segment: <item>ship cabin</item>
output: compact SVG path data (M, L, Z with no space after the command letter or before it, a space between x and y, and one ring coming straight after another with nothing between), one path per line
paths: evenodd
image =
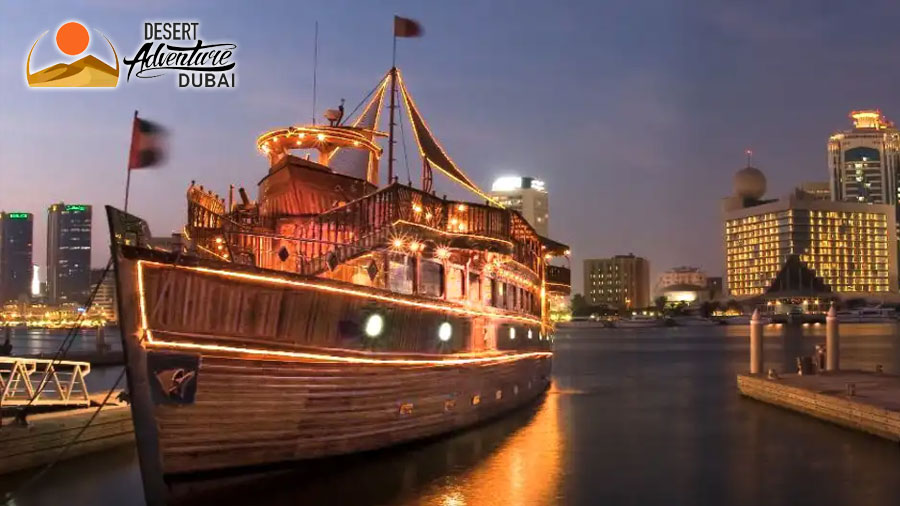
M257 199L253 202L242 187L236 199L232 188L228 201L193 182L188 190L188 223L184 231L198 254L214 260L342 283L411 300L433 301L447 307L519 315L541 324L521 329L535 340L550 340L549 300L569 294L570 278L568 266L550 265L554 258L568 259L568 246L540 236L519 213L500 206L484 193L449 159L420 116L396 69L392 69L381 83L377 92L354 123L342 124L343 110L326 112L330 125L293 126L271 130L257 138L257 150L269 160L268 173L259 181ZM375 129L390 80L394 79L422 157L422 188L398 182L391 169L384 185L379 180L379 167L383 151L376 139L389 136ZM477 201L451 200L432 190L432 167L478 196Z

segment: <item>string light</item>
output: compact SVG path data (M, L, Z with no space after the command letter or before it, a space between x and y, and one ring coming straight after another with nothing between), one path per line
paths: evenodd
M508 320L540 325L542 320L531 317L492 311L479 310L443 303L404 299L394 296L371 292L360 289L336 286L319 280L295 280L273 276L267 276L245 272L225 270L194 266L171 266L146 260L138 260L139 283L142 283L143 267L150 266L157 268L169 267L178 270L184 270L205 273L227 278L241 279L283 286L291 286L341 294L422 309L446 312L469 316L481 316L503 320Z

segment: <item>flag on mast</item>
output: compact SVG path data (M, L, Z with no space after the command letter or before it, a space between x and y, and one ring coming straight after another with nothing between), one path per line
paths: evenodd
M395 15L394 18L394 37L421 37L423 34L422 26L416 21L412 19L400 17Z
M156 123L139 118L135 115L133 125L133 131L129 157L128 170L146 168L162 164L166 157L166 141L167 133L165 129Z

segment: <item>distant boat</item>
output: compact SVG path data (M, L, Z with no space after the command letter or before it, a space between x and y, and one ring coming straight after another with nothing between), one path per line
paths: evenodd
M696 315L686 315L684 316L678 316L672 317L672 320L676 326L713 326L721 324L718 321Z
M637 315L631 316L633 317L616 320L613 324L614 327L619 328L640 328L661 327L665 324L664 320L653 316Z
M897 320L897 315L895 310L891 308L874 307L851 310L842 310L837 312L838 321L841 323L869 323L892 322Z
M730 325L749 325L751 317L748 315L741 315L737 316L731 316L724 319L725 324ZM766 316L760 316L761 322L765 325L772 323L772 319Z

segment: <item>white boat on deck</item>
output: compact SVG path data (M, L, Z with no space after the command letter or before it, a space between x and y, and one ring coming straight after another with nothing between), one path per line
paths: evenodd
M873 307L850 310L842 310L837 312L838 321L841 323L871 323L892 322L897 321L897 313L893 308Z
M750 315L741 315L737 316L731 316L724 319L725 324L730 325L749 325L751 317ZM772 319L766 316L760 316L760 319L764 325L772 323Z
M604 320L601 320L584 317L573 317L571 320L563 322L559 322L555 325L559 328L573 328L577 329L600 328L605 328L610 326L608 322Z
M613 325L615 328L641 328L662 327L664 324L664 320L653 316L635 315L633 317L616 320Z
M676 326L712 326L719 325L719 322L714 320L697 315L686 315L682 316L676 316L672 317L672 320Z

